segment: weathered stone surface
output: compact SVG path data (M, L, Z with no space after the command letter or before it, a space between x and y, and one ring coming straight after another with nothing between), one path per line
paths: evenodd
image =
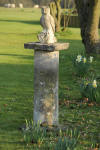
M57 42L57 40L54 34L55 32L55 23L54 19L51 15L50 12L50 8L46 6L44 6L44 8L43 6L41 10L42 14L42 15L40 19L40 23L43 28L43 31L39 34L38 35L38 39L40 43L45 43L46 44L53 43Z
M49 52L39 51L35 51L34 69L34 121L36 122L40 121L42 123L46 123L49 125L57 125L58 123L58 85L59 61L59 52L55 51L56 52Z
M54 125L54 126L59 124L58 118L59 114L58 97L58 88L59 64L59 51L68 49L69 45L69 43L58 43L48 44L44 44L37 42L29 42L31 43L26 43L24 44L24 48L29 49L33 49L35 50L34 55L34 121L36 124L39 120L41 123L45 123L48 125Z
M50 52L63 50L67 50L69 46L69 43L58 43L48 44L44 44L37 42L29 42L31 43L26 43L24 44L24 48L29 49L39 50L44 51L49 51Z

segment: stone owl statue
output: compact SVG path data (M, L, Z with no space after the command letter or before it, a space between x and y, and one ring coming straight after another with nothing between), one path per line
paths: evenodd
M42 17L40 19L40 23L43 28L43 31L39 34L38 35L38 40L39 38L40 43L47 44L53 43L57 42L55 35L54 37L55 29L55 23L53 18L50 14L50 8L48 7L42 7L41 13L42 11Z

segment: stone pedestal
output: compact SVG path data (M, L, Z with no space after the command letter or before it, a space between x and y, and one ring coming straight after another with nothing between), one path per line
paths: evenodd
M59 69L59 50L63 50L68 48L70 44L66 43L62 43L46 44L42 44L37 42L35 43L28 43L24 44L24 47L29 49L33 49L35 50L34 57L34 121L36 124L39 120L41 123L45 123L49 125L58 125L59 106L58 105L58 87Z

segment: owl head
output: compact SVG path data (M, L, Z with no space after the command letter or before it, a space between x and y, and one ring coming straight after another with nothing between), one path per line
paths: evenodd
M42 7L41 11L43 15L44 15L48 14L49 16L50 12L50 8L45 6L43 7Z

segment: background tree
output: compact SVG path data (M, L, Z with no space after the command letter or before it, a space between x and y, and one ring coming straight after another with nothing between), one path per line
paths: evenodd
M65 8L66 5L66 8L73 8L75 4L75 0L61 0L61 7L64 8ZM70 2L69 3L69 1L70 1Z
M67 28L70 20L70 18L72 14L75 10L76 9L75 6L74 0L63 0L64 4L64 10L63 8L62 18L64 21L64 25L62 31L65 31L66 30L66 26ZM67 11L66 9L67 7Z
M59 32L60 30L61 16L61 3L60 5L61 0L53 0L50 4L51 15L54 17L55 23L56 32Z
M100 43L98 30L99 20L100 3L100 0L75 0L80 22L81 31L82 41L84 43L87 54L88 53L94 52L95 53L100 53Z

